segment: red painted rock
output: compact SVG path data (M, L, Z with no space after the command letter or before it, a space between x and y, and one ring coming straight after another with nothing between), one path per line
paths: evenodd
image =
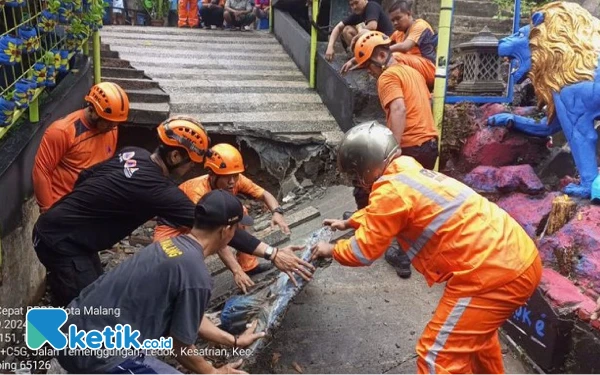
M535 238L541 223L546 216L550 213L552 205L552 200L559 195L556 191L542 196L533 197L522 193L516 193L499 199L497 203L500 207L506 211L523 227L530 237Z
M540 179L539 179L530 165L517 165L515 166L507 166L499 169L497 187L499 191L504 193L509 192L519 191L531 194L539 194L543 192L545 188Z
M574 218L556 233L551 236L545 237L539 242L538 247L546 265L550 265L559 266L561 261L564 267L564 260L557 259L556 254L573 254L567 257L567 261L572 261L572 269L568 270L573 278L575 278L578 284L593 289L596 293L600 293L600 206L585 206L576 213Z
M544 268L540 285L540 287L547 298L558 308L566 308L574 310L578 309L583 302L591 299L583 294L578 287L573 284L573 282L559 273L549 268Z
M464 182L478 192L489 193L501 192L506 193L518 191L529 194L538 194L544 192L544 186L535 173L532 167L528 165L519 165L499 168L484 166L479 166L465 176Z
M481 118L486 121L490 117L497 114L502 113L508 113L510 112L505 105L497 103L490 103L480 106L479 109L481 114Z
M525 107L517 107L513 108L512 113L516 115L528 117L530 117L538 114L539 112L538 108L535 106L527 106Z
M474 166L484 165L497 167L516 164L538 164L548 153L545 138L538 138L528 137L520 133L511 131L505 128L489 127L484 127L467 139L462 151L462 156L467 164Z

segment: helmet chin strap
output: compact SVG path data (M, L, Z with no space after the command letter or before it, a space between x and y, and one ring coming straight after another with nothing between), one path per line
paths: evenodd
M382 64L372 61L370 63L382 69L382 71L384 71L388 68L388 64L390 60L392 57L392 53L390 52L387 57L385 62Z

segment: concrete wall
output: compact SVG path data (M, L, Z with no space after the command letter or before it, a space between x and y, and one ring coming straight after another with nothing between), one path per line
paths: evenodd
M305 31L288 13L275 8L274 9L274 25L277 30L275 33L276 37L303 74L308 78L310 73L310 36Z

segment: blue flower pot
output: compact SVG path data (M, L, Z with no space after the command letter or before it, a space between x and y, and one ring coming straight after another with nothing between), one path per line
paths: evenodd
M26 6L26 1L24 0L8 0L10 1L6 1L5 5L11 7L22 7Z
M56 84L56 70L54 66L48 66L47 70L47 74L46 87L54 87Z
M39 33L44 33L53 32L55 29L59 19L58 15L51 12L47 10L43 10L40 15L38 19L38 23L37 25Z
M46 86L47 74L47 66L43 63L39 62L34 64L33 69L33 79L36 83L36 87L44 87Z
M0 36L0 64L5 65L15 65L21 61L21 57L23 41L22 39L13 37L8 35Z
M22 47L24 52L31 53L37 51L41 48L41 45L39 37L37 33L37 29L31 26L23 25L17 29L17 33L18 37L22 39L23 43Z
M1 97L0 98L0 127L8 126L12 124L15 107L16 107L14 102Z
M59 50L58 52L60 56L60 64L58 68L57 67L58 72L63 73L68 72L69 55L69 51L67 50Z
M15 103L17 108L22 109L28 108L30 102L33 96L33 92L34 92L37 85L34 81L26 79L21 79L15 83L15 87L13 96L13 100Z
M73 16L73 4L65 4L63 3L59 9L59 22L64 23L69 23L71 19Z

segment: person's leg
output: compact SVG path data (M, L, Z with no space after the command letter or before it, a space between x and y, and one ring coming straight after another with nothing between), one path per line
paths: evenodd
M342 39L344 43L344 47L347 48L352 48L351 43L353 39L358 33L357 27L348 25L349 26L345 26L342 32Z
M113 374L182 374L171 366L153 357L149 357L139 356L140 357L128 358L126 359L114 368L106 372L108 373Z
M245 26L249 26L253 24L256 19L256 18L255 14L251 12L242 17L241 22L241 27L244 28Z
M228 28L229 28L233 27L233 23L235 18L231 11L225 11L224 14L224 20L226 23Z
M198 21L199 23L198 14L199 14L198 5L196 0L191 0L190 3L188 17L189 27L194 28L198 27Z
M220 28L223 28L224 20L224 8L221 7L217 7L212 10L213 14L213 23L216 27Z
M205 28L210 28L211 22L212 21L211 14L211 8L206 7L208 6L203 6L200 10L200 16L204 25Z
M178 23L178 27L185 27L187 24L188 12L187 8L188 4L188 0L179 0L178 7L178 17L179 15Z
M450 294L447 287L432 319L426 327L417 345L417 365L419 373L504 373L502 356L499 346L497 331L515 311L527 301L535 290L541 278L542 267L540 257L518 278L497 289L472 297L457 297ZM460 286L452 286L453 290L460 291Z
M433 139L426 142L419 146L411 147L407 147L402 149L402 154L408 156L412 157L418 162L426 169L433 170L435 166L438 156L438 144L437 140Z

